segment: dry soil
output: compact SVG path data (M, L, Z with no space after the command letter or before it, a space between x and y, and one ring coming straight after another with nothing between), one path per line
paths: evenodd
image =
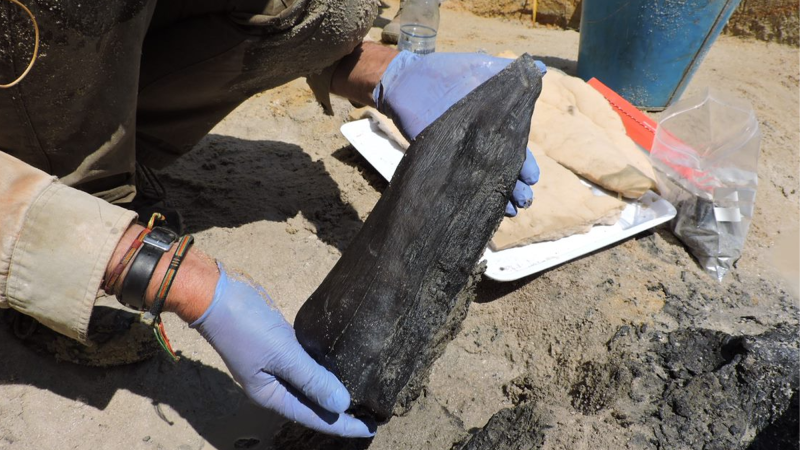
M798 56L797 48L724 36L717 41L689 87L687 95L711 85L751 101L763 131L757 206L744 256L722 285L708 277L664 226L534 276L510 283L483 281L460 334L436 364L425 394L406 416L396 418L380 429L371 449L447 449L470 430L484 426L493 414L528 395L546 407L552 420L544 448L569 450L639 448L632 429L609 409L587 411L576 397L588 378L587 369L609 361L609 341L623 325L667 332L689 325L735 334L754 334L780 323L797 324L799 187ZM250 99L217 126L196 150L161 175L202 249L230 265L246 271L267 288L289 320L328 273L387 185L338 132L351 105L336 99L334 117L325 117L302 80ZM277 419L247 403L217 355L203 339L174 316L165 319L173 343L183 356L177 364L160 355L145 363L113 369L91 369L57 361L29 350L4 333L0 337L0 449L199 449L266 448ZM445 6L438 51L527 52L560 69L574 74L578 49L578 32L531 27L520 23L479 17ZM375 22L382 26L392 17L396 2ZM369 35L380 37L377 27Z

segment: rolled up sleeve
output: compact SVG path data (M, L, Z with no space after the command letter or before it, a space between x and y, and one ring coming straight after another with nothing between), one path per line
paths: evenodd
M121 236L136 218L136 214L59 183L55 178L0 151L0 307L12 308L32 317L55 331L87 344L87 330L91 313L106 267Z

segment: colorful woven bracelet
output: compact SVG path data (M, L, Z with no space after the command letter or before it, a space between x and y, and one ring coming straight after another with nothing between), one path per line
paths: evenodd
M164 350L171 355L174 360L178 359L167 337L160 315L163 309L168 295L181 264L194 242L194 238L190 235L186 235L181 238L177 244L175 253L172 258L164 277L157 291L154 302L149 310L142 317L141 321L154 327L154 333L157 340Z

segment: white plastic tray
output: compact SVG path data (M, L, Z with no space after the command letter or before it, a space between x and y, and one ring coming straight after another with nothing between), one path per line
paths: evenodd
M539 272L602 248L670 220L676 215L676 209L669 203L651 191L636 201L627 201L628 205L623 211L618 222L610 226L594 226L588 233L569 236L556 241L542 242L500 251L493 251L487 248L483 256L487 263L486 276L498 281L512 281ZM386 179L390 180L403 155L403 149L379 130L377 126L367 118L345 124L340 128L343 134L363 157ZM597 195L608 195L595 186L594 190Z

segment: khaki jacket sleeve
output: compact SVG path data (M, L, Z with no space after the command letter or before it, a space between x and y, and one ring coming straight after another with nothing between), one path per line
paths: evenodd
M33 317L51 329L87 344L87 330L92 309L108 262L121 236L136 217L134 213L108 203L60 183L54 178L0 151L0 308L12 308Z

